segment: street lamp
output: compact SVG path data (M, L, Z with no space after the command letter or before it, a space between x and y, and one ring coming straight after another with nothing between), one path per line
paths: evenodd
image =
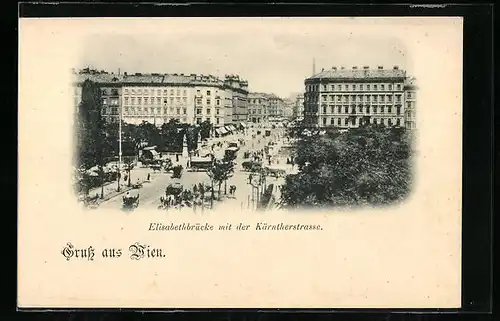
M118 170L117 181L117 190L119 193L120 189L121 167L122 161L122 127L123 111L123 107L121 103L120 106L120 111L119 116L120 114L119 121L119 156L118 167L117 172Z

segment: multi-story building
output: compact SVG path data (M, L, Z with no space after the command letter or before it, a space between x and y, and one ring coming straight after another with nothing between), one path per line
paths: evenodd
M411 129L416 129L416 101L417 103L416 95L418 88L416 84L416 79L413 77L407 79L405 86L405 127Z
M266 122L267 118L267 112L269 108L269 99L267 94L261 93L248 93L248 122L255 123L262 123Z
M370 69L367 65L360 69L355 66L351 69L339 68L334 67L330 70L325 70L305 80L304 109L304 120L308 125L322 127L332 126L344 128L357 127L363 124L382 124L386 126L404 126L404 108L406 72L395 65L392 69L384 69L381 65L376 69Z
M248 82L241 79L236 75L226 75L224 81L224 89L230 92L232 96L232 121L234 124L245 123L248 121L248 103L247 99L248 95Z
M101 102L102 106L101 115L108 122L117 122L119 119L121 104L121 91L122 89L120 76L102 71L90 70L88 68L77 74L75 72L75 80L78 85L73 87L74 93L74 107L78 108L82 98L82 90L81 86L86 79L90 80L100 85L101 93Z
M287 98L285 99L283 99L283 107L281 116L285 119L292 119L293 117L293 112L295 105L295 101L291 99Z
M246 123L247 111L247 105L248 83L237 76L228 76L223 80L213 76L209 76L192 74L188 75L180 74L144 74L138 73L131 75L126 73L118 75L86 69L75 75L74 90L74 102L77 107L81 99L81 86L86 78L98 84L102 89L103 116L108 121L118 121L121 112L124 123L139 124L145 121L152 123L158 126L172 119L178 119L181 123L198 124L209 119L215 128L239 122Z
M276 118L281 117L283 108L283 99L279 97L274 94L268 94L269 103L269 107L267 111L268 116L272 118Z
M295 98L295 102L293 110L293 118L298 120L302 120L304 115L304 94L298 94Z

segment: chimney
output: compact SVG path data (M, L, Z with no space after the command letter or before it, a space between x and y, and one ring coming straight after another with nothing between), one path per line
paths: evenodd
M353 66L352 68L353 70L357 70L357 66Z
M382 70L383 68L383 66L378 66L378 70Z
M368 70L369 68L369 66L364 66L363 69Z
M122 74L121 73L120 67L118 70L118 75Z
M394 70L398 70L400 68L398 66L394 66L393 68Z
M343 66L342 65L341 70L344 70L346 68Z
M322 71L323 73L324 69L323 67L321 71Z
M124 72L124 76L126 77L127 76L127 72Z

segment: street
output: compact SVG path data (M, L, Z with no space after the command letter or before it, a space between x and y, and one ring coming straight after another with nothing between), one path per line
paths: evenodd
M221 201L214 201L214 210L221 202L234 208L249 209L255 208L256 204L256 189L252 192L252 187L248 182L250 172L244 172L241 165L244 160L244 156L245 152L261 151L271 141L278 145L281 143L277 130L274 130L271 136L267 137L263 135L259 135L252 139L252 135L258 130L265 131L262 129L248 129L246 134L241 133L217 139L210 139L207 143L207 147L219 141L223 142L223 146L219 148L214 149L213 154L219 159L223 158L224 151L228 143L242 139L244 142L237 153L236 164L233 176L227 182L227 195L224 194L224 182L221 186ZM155 172L149 168L144 168L138 167L131 170L131 179L132 183L139 181L144 182L142 188L139 189L140 199L139 208L157 208L160 204L160 197L165 195L165 188L170 184L176 182L182 184L185 189L190 189L196 184L203 183L209 185L210 179L206 172L192 172L184 170L181 178L171 178L172 174L159 171ZM121 208L123 194L119 194L104 201L100 204L100 208L109 209L116 209ZM273 162L270 167L266 161L264 165L271 168L278 168L291 172L291 166L286 164L285 158L275 153L272 158ZM284 178L279 178L267 177L265 185L274 184L275 187L273 193L274 199L279 200L279 186L284 183ZM236 185L236 190L233 196L229 196L229 186ZM218 186L213 187L217 197ZM116 184L109 184L110 188L114 187L116 190ZM148 174L150 175L150 180L146 181Z

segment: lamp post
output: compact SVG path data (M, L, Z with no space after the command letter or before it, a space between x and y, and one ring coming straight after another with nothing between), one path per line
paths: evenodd
M118 165L117 186L117 190L119 193L120 189L121 169L122 159L122 125L123 111L122 104L120 104L119 108L120 110L119 115L119 156Z

